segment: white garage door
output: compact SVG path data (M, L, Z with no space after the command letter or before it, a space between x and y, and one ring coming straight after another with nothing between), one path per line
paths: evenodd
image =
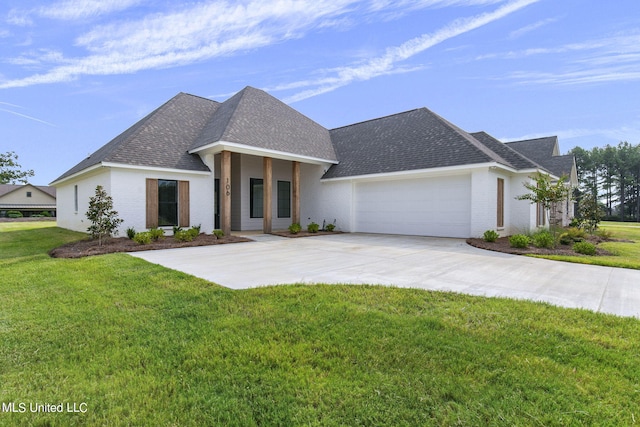
M355 187L355 231L362 232L452 237L470 237L471 193L470 175L442 177L357 183Z

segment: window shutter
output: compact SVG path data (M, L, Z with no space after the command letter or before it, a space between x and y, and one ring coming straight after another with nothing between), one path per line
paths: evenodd
M158 227L158 179L146 179L146 227L149 229Z
M189 181L179 181L178 186L178 191L179 227L189 227L190 223L190 210L189 187Z

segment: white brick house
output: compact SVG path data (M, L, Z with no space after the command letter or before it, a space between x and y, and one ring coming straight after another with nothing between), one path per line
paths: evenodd
M410 111L330 130L326 129L265 92L247 87L223 103L180 93L51 183L57 188L58 225L83 232L88 225L84 214L97 185L102 185L113 198L115 208L124 222L121 229L200 225L206 233L218 227L225 231L285 229L290 223L334 222L341 231L408 234L450 237L476 237L490 228L506 235L543 225L535 205L514 198L525 191L522 184L538 171L556 177L568 175L572 186L576 184L574 156L559 156L556 137L503 144L484 132L469 134L424 107ZM568 211L563 213L566 222L573 214Z

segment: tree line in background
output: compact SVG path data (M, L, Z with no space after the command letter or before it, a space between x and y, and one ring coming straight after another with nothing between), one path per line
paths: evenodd
M633 145L625 141L615 146L595 147L588 151L577 146L570 152L575 156L579 185L576 197L578 204L586 196L601 202L605 213L605 219L609 220L632 221L640 221L640 144Z

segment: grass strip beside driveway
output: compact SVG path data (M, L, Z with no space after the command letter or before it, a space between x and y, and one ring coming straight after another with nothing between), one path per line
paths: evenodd
M535 257L561 261L621 268L640 269L640 223L622 222L601 222L600 228L611 233L611 238L624 241L613 241L600 243L599 246L613 254L612 256L584 256L578 255L574 256L558 255L531 255Z
M0 268L4 277L0 289L0 402L31 403L86 403L86 413L0 413L0 425L182 425L600 425L630 425L640 418L637 402L640 383L640 321L535 303L408 289L367 286L292 285L235 291L122 254L70 260L49 258L45 253L57 244L79 236L50 226L8 230L0 223Z

